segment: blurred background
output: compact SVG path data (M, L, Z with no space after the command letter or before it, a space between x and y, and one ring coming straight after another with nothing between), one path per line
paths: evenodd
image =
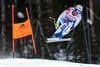
M0 58L29 58L38 58L54 60L59 60L73 62L83 63L96 64L100 64L100 29L99 31L100 23L100 0L0 0ZM74 40L69 42L65 42L49 43L51 44L46 43L46 38L50 38L54 32L55 30L53 22L49 17L53 17L57 19L61 12L62 12L69 7L73 7L74 6L78 4L80 4L82 5L84 9L83 10L81 23L72 31L67 35L64 37L70 37ZM29 14L30 16L32 27L33 32L36 45L37 54L34 53L34 49L32 43L31 36L29 36L21 38L15 40L15 51L13 55L12 50L12 11L12 4L14 4L15 8L15 23L22 22L26 20L27 20L26 11L25 13L25 8L28 7Z

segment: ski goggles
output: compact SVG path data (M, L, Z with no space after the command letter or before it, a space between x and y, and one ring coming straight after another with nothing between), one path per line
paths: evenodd
M81 14L81 11L77 9L75 9L75 13L76 12L79 14Z

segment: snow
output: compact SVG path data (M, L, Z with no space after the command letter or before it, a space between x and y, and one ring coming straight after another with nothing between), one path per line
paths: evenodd
M22 12L18 12L17 15L19 18L24 18L24 14Z
M100 65L88 64L75 63L63 61L52 60L42 59L26 59L22 58L24 59L16 58L13 59L12 57L12 59L8 58L10 59L1 59L0 62L0 67L100 67Z

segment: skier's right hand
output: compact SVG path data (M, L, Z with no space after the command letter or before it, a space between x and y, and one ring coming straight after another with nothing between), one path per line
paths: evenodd
M60 22L56 22L55 25L55 27L57 30L60 24Z

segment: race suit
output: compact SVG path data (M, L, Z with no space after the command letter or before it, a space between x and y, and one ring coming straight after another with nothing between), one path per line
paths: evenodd
M71 7L67 9L63 12L61 14L58 18L57 22L56 23L56 29L57 29L54 33L52 37L62 38L62 37L66 35L78 25L81 20L82 16L81 18L81 14L79 14L75 16L72 14L73 10L75 10L75 8L73 7ZM61 24L60 26L58 25Z

